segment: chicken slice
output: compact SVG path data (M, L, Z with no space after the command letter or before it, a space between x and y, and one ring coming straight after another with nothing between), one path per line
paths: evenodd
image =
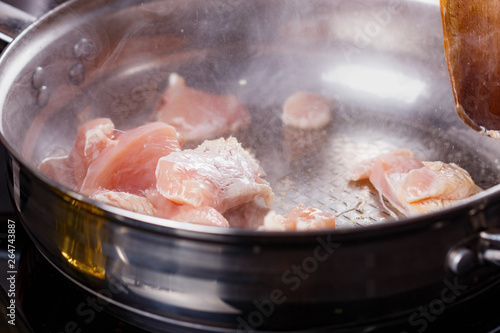
M330 110L332 105L332 101L321 95L308 92L297 92L286 99L283 106L282 120L285 125L301 129L317 129L322 128L329 124L331 120L331 114Z
M81 186L82 193L90 195L100 190L105 189L121 192L127 192L133 194L139 194L148 189L155 188L156 184L155 169L159 159L173 152L180 151L179 139L176 131L172 126L159 122L153 122L121 133L116 139L116 144L106 147L89 166L87 174Z
M263 225L264 219L271 210L263 204L255 200L248 203L243 204L232 209L224 213L224 216L227 220L231 228L235 228L254 229L254 230Z
M324 212L318 209L310 207L301 204L289 212L284 216L278 214L272 211L264 218L264 225L259 228L259 230L268 231L297 231L310 230L331 229L335 228L335 214Z
M419 169L411 170L408 174L402 186L402 193L404 200L412 205L413 211L418 212L433 211L450 205L457 201L467 198L482 191L474 182L468 172L453 163L448 164L439 162L422 162L426 166Z
M114 134L114 125L110 119L106 118L99 118L90 121L82 125L78 130L75 142L69 154L62 156L54 156L47 158L41 162L38 168L44 174L66 186L74 190L79 189L86 175L88 167L97 157L104 148L114 143L112 139Z
M145 191L146 196L155 208L157 216L183 222L212 226L222 227L226 228L229 227L229 223L223 215L213 208L206 206L197 208L187 205L176 204L164 197L155 189Z
M110 118L97 118L86 123L79 128L74 146L69 155L70 162L74 169L74 175L77 187L80 188L89 168L90 164L94 162L102 151L107 147L116 143L113 139L114 135L115 127Z
M214 208L207 206L197 208L186 205L180 205L178 213L170 218L178 221L210 226L215 226L219 227L228 228L229 224L227 220L223 217L223 215Z
M135 212L140 213L151 215L153 216L156 215L156 210L152 203L145 197L131 194L130 193L105 190L94 193L91 197L92 199L114 206L118 207Z
M249 112L234 95L213 95L206 92L187 87L184 79L180 76L174 73L169 76L169 87L160 101L158 109L158 120L165 122L175 127L177 131L181 133L186 141L199 141L207 139L212 139L248 126L252 120Z
M167 156L160 158L156 169L157 189L164 197L178 204L186 204L195 207L209 206L214 208L221 213L237 206L251 201L258 197L264 198L266 205L270 206L274 199L274 195L269 184L260 177L260 168L257 162L241 145L234 137L226 139L222 138L216 140L206 141L195 149L174 152Z
M357 165L352 171L350 176L350 180L355 181L361 180L369 178L373 168L377 164L384 164L388 168L392 167L401 168L397 171L402 172L405 170L409 170L423 166L422 162L419 160L414 158L414 154L411 150L407 149L397 149L385 154L381 155L377 157L363 162Z
M124 192L120 192L105 190L94 193L90 198L104 203L131 211L148 215L161 217L183 222L221 227L229 227L227 220L221 214L211 207L207 207L195 208L190 206L178 205L169 201L163 197L155 190L151 190L145 191L145 196L136 195Z
M413 157L413 153L408 150L396 150L363 163L354 170L351 176L351 180L359 180L368 178L377 191L383 196L396 208L405 215L410 215L435 211L456 203L482 191L474 182L467 171L452 163L448 164L441 162L423 162Z

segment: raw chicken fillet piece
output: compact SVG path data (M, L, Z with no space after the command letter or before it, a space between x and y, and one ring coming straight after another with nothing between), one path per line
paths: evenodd
M330 109L332 105L332 101L321 95L308 92L297 92L286 99L283 106L282 120L285 125L305 130L322 128L328 125L331 120L331 113Z
M153 122L121 133L116 139L116 143L106 147L90 165L80 190L85 194L89 195L103 189L139 194L148 189L155 188L156 184L155 169L159 159L173 152L181 151L179 138L175 129L170 125L160 122Z
M117 143L113 140L115 128L114 123L108 118L97 118L86 123L80 127L76 139L73 150L69 153L69 159L74 169L74 175L77 187L81 187L89 167L98 157L101 152L107 147Z
M269 184L260 177L260 167L256 160L249 152L242 148L240 144L235 138L231 137L227 139L221 138L216 140L206 141L196 148L172 153L160 159L156 168L157 190L166 198L178 204L186 204L195 207L210 206L222 213L237 206L251 201L258 197L262 197L268 206L272 204L274 195Z
M227 221L221 214L211 207L206 207L196 208L189 206L176 204L164 198L155 190L151 190L145 191L145 196L136 195L125 192L103 190L95 193L91 197L92 199L114 206L138 213L161 217L173 220L197 224L224 227L230 227Z
M120 192L105 190L94 193L91 197L92 199L114 206L118 207L135 212L140 213L151 215L156 215L156 210L152 203L145 197L140 196L131 194L126 192Z
M90 164L99 156L100 152L109 145L116 143L113 139L115 128L113 122L107 118L97 118L82 125L78 130L75 142L72 149L68 155L57 157L50 157L45 159L39 166L39 170L46 175L74 190L79 190L87 173Z
M459 202L482 191L474 182L468 172L454 163L432 162L424 162L414 157L412 150L400 149L383 155L363 163L354 170L350 179L354 181L365 179L369 179L375 189L403 214L410 215L435 211Z
M263 226L260 227L259 230L272 231L284 231L288 230L293 231L314 230L325 229L331 229L335 228L335 214L324 212L318 209L310 207L301 204L289 212L284 216L278 214L272 211L265 217Z
M224 217L226 218L228 222L230 227L235 228L240 228L251 229L255 230L263 225L264 219L271 210L262 203L258 199L250 202L236 207L224 213Z
M156 216L178 221L204 225L223 227L229 227L229 224L225 217L214 208L206 206L197 208L189 205L176 204L161 195L156 189L152 189L145 192L146 197L156 209Z
M169 87L161 99L158 108L158 120L165 122L175 127L177 131L181 133L186 141L199 141L207 139L213 139L235 131L248 126L251 121L250 113L235 95L213 95L206 92L187 87L184 79L180 76L174 73L169 76Z

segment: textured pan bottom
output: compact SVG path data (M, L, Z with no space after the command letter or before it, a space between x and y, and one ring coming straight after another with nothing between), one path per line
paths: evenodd
M387 202L381 199L378 193L368 181L354 182L349 181L350 172L358 163L397 148L409 148L415 152L416 157L425 160L437 160L456 163L467 170L479 186L486 189L500 182L500 177L497 167L484 156L479 156L475 149L463 142L459 142L455 137L448 136L441 131L408 119L398 119L391 115L369 113L363 110L340 106L335 109L333 122L326 129L306 131L283 127L279 118L282 111L278 107L270 112L254 112L254 114L267 115L253 120L252 128L245 132L236 134L243 146L253 151L267 174L267 179L273 187L276 197L272 209L283 214L299 204L304 204L337 214L337 227L342 228L362 226L390 220L402 215ZM483 163L473 163L479 160Z

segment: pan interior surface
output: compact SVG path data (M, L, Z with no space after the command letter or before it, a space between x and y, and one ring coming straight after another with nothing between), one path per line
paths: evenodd
M231 74L212 70L229 64L219 64L218 49L213 56L203 57L198 66L181 63L174 66L166 61L152 61L114 71L89 84L79 95L47 119L41 135L51 139L38 141L34 150L33 161L40 161L49 156L66 155L72 146L67 138L72 136L73 129L88 120L99 117L110 117L121 131L154 120L156 102L167 86L168 76L174 72L186 78L188 85L217 94L231 93L237 95L252 113L252 123L250 127L231 134L258 159L276 195L275 202L270 208L281 214L285 214L300 203L336 214L338 228L357 227L404 217L378 194L368 181L350 182L349 176L355 166L364 161L395 149L406 148L413 150L418 158L428 161L454 162L466 169L481 188L486 189L500 183L500 174L496 159L488 152L477 149L475 142L481 137L469 142L458 122L457 127L439 119L438 107L428 110L434 105L433 96L422 95L410 102L397 96L392 98L323 80L322 68L331 68L333 63L318 62L317 55L301 56L296 59L290 58L284 61L281 55L255 56L245 63L240 61L230 66ZM283 100L295 91L314 91L333 99L332 122L323 129L301 130L284 126L281 119ZM280 64L276 75L267 70L273 64ZM300 62L307 70L297 70L292 67ZM198 142L186 143L185 148L195 148ZM415 75L415 71L400 67L402 71ZM75 124L64 127L60 120L67 121ZM53 128L63 128L54 134ZM431 82L425 89L433 89ZM69 118L60 115L73 114ZM270 80L272 84L261 84ZM346 73L346 80L352 74Z
M168 76L174 72L184 77L188 86L215 94L235 94L252 113L252 127L232 134L259 160L277 197L271 209L282 214L301 203L337 214L337 227L358 227L392 219L400 215L384 201L368 182L349 182L350 171L360 162L397 148L410 148L421 160L453 162L466 169L481 188L486 189L500 183L500 174L497 158L500 148L466 128L455 115L442 46L442 35L431 33L423 40L406 21L411 19L433 27L431 31L440 31L439 9L429 5L405 4L396 7L392 1L377 1L378 12L357 2L348 3L317 1L298 15L280 2L254 1L238 7L225 6L213 7L214 3L190 2L193 8L169 1L155 1L139 5L119 5L116 12L102 7L108 20L93 21L83 15L83 26L59 38L50 49L43 50L21 70L5 100L2 114L3 132L6 141L34 170L44 158L67 155L72 146L77 128L88 120L100 117L111 117L118 130L125 130L155 119L155 104L168 85ZM284 99L298 91L308 91L321 94L333 100L331 123L323 129L304 131L283 126L281 116ZM366 30L376 17L380 30L377 35L369 35ZM132 11L143 20L128 27L126 17ZM225 23L210 32L206 28L216 18ZM359 45L356 32L363 29L367 44ZM34 78L43 71L44 85L39 86ZM261 16L247 16L241 21L242 13L266 13ZM55 56L53 49L63 52ZM26 133L20 141L18 133Z

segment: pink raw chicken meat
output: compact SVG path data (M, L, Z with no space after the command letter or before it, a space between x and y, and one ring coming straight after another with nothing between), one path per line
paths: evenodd
M91 197L92 199L111 205L135 212L140 213L151 215L156 215L156 210L153 204L145 197L140 196L131 194L126 192L120 192L105 190L94 193Z
M177 204L165 198L157 190L154 189L146 191L146 196L156 209L156 215L162 217L183 222L205 225L223 227L229 227L229 223L223 215L213 208L208 206L200 207L196 208L189 205L185 205Z
M329 124L331 120L331 114L330 109L333 103L324 96L318 94L307 92L297 92L286 99L283 106L282 120L285 125L301 129L317 129L322 128Z
M423 162L415 158L411 150L401 149L380 156L362 164L355 169L351 176L351 180L369 179L373 186L395 207L403 214L409 215L434 211L451 205L482 191L473 181L468 172L453 163L448 164L441 162Z
M236 139L231 137L226 140L222 138L210 141L206 141L195 149L172 153L160 159L156 170L157 184L158 191L166 198L174 202L199 207L207 206L212 207L221 213L237 206L251 201L258 197L263 197L268 207L273 202L274 195L269 184L260 177L260 167L256 160L244 149Z
M240 205L224 213L224 218L226 218L231 228L239 228L254 229L254 230L263 225L264 219L270 212L270 208L267 207L262 203L256 200Z
M211 207L206 207L196 208L189 206L176 204L162 197L155 189L145 191L145 196L136 195L125 192L120 192L105 190L97 192L91 196L92 199L114 206L122 208L131 211L144 214L166 218L179 221L212 226L225 227L229 226L228 222L221 214Z
M102 151L107 147L117 143L113 139L115 127L112 121L108 118L97 118L86 123L79 128L73 150L69 153L69 159L74 169L74 175L77 187L80 188L86 175L90 164L94 162Z
M113 138L115 127L111 120L107 118L97 118L86 123L79 128L75 142L72 149L68 155L63 157L51 157L44 160L39 166L39 170L46 175L59 182L73 189L79 189L87 173L88 167L107 146L114 144Z
M80 190L85 194L90 195L100 190L105 189L134 194L140 194L148 189L155 188L156 184L155 169L159 159L173 152L180 151L180 143L176 130L171 126L161 122L153 122L121 133L116 139L116 144L107 146L90 165Z
M289 212L284 216L277 214L273 211L272 211L265 217L263 226L259 228L259 230L272 231L284 231L288 230L293 231L309 230L330 229L335 228L335 214L324 212L318 209L310 207L301 204Z
M175 127L177 131L181 133L186 141L199 141L207 139L212 139L248 126L251 121L251 117L248 111L234 95L214 95L185 86L185 79L174 73L169 76L169 87L160 101L158 111L158 120L165 122Z

